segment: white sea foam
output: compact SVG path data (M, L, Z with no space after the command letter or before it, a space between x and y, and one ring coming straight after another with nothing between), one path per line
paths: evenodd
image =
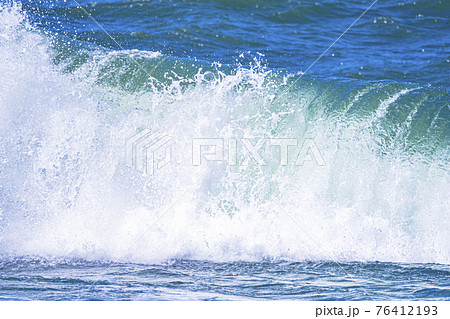
M0 250L3 254L78 257L82 258L144 262L158 262L176 258L206 259L219 261L268 259L361 261L450 262L449 177L439 158L424 162L419 154L410 156L395 148L387 154L378 153L379 144L371 125L375 111L364 119L328 117L324 108L311 111L311 103L327 105L332 102L319 96L314 88L305 87L298 95L289 95L288 107L280 111L269 104L278 88L263 70L239 68L232 74L200 72L191 79L178 79L136 92L96 84L98 61L105 64L112 54L104 52L104 58L95 57L73 73L63 73L52 61L52 49L48 38L32 30L17 7L2 8L0 14ZM282 167L273 163L263 167L254 165L231 167L221 161L193 168L190 156L192 139L197 137L224 138L290 137L314 139L327 165L320 167L309 161L300 167ZM173 135L173 162L151 177L125 166L125 142L136 130L146 127ZM383 113L405 91L399 90L390 97L379 100ZM278 153L267 150L265 155L276 157ZM152 54L146 58L158 58L158 53Z

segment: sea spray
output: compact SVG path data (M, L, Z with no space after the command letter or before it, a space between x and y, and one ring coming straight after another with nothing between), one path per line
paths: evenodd
M224 67L165 56L156 52L134 50L112 51L98 47L61 52L67 48L64 37L44 33L32 27L17 5L2 5L0 33L0 250L2 254L67 257L91 260L116 260L149 263L178 259L191 259L217 261L307 260L429 262L450 263L448 169L449 157L448 90L424 85L389 81L373 82L305 76L291 88L295 76L282 71L273 72L260 65ZM261 138L313 139L326 165L309 161L300 166L282 165L275 159L281 155L269 147L260 150L273 161L263 167L252 161L246 165L230 165L222 161L209 161L199 166L192 165L192 141L196 138L249 139L254 143ZM126 140L145 128L173 136L172 162L150 177L126 166Z

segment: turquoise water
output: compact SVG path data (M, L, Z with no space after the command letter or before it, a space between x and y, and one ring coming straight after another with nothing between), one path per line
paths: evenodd
M308 68L373 2L348 1L77 1L60 1L0 1L0 298L18 300L203 300L276 299L338 300L450 299L450 192L450 94L449 2L443 1L379 1L312 66ZM171 162L149 176L127 165L126 140L146 128L171 136ZM266 165L247 159L243 143L247 138L254 146L258 139L312 141L317 149L300 165L293 165L296 153L288 152L288 165L281 164L281 151L266 143L258 150ZM223 160L193 165L193 139L223 139L227 152L236 139L238 155L234 166Z

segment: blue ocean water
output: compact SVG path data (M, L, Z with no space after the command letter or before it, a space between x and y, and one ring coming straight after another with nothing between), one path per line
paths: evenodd
M450 300L450 180L449 176L450 150L450 3L446 1L283 1L259 0L143 1L119 0L83 1L0 1L0 300L230 300L253 299L358 300ZM324 164L312 158L301 165L282 165L274 159L262 165L237 159L237 166L218 161L192 166L192 140L197 138L250 139L280 139L313 140ZM130 137L145 128L171 135L171 162L149 177L127 166L126 142ZM266 159L280 158L281 153L266 146L260 149Z

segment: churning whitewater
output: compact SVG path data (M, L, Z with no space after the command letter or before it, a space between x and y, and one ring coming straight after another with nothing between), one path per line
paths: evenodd
M376 261L418 263L450 263L449 122L448 88L424 83L315 76L313 70L294 83L301 73L269 68L257 54L248 62L232 64L209 63L203 60L180 58L152 50L112 49L87 44L35 27L17 3L2 3L0 9L0 251L3 256L59 257L97 261L110 261L120 257L122 262L157 263L170 260L245 261ZM222 161L210 161L196 167L191 164L193 138L274 139L278 138L313 139L326 165L318 165L313 159L300 166L282 165L273 159L261 167L254 160L246 165L229 165ZM172 161L151 177L126 166L126 141L145 127L172 136ZM275 148L263 147L260 152L267 158L277 159L281 155Z

